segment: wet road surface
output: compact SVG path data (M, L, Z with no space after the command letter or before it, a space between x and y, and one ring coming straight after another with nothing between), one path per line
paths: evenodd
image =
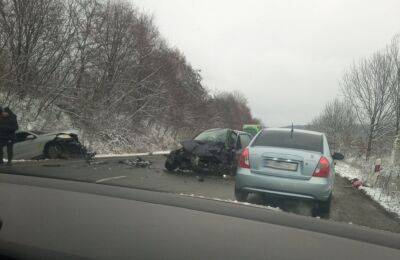
M143 156L142 158L153 162L150 168L136 168L120 162L121 160L133 158L106 158L96 159L95 163L90 165L84 161L76 160L52 160L17 162L11 167L1 166L0 171L4 173L30 175L90 182L101 184L114 185L182 194L229 200L235 200L233 192L234 184L234 179L225 179L214 176L206 177L204 182L199 182L192 173L167 172L164 168L165 157L161 155L155 156ZM330 217L331 220L354 224L400 233L400 219L388 213L375 202L358 190L352 189L348 180L336 175L335 185ZM257 194L251 194L247 200L251 203L278 207L285 211L307 216L311 216L312 207L311 203L301 201L284 199L279 200L267 198Z

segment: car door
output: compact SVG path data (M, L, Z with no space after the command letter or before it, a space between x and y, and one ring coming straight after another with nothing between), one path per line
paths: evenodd
M38 156L43 152L38 150L38 136L33 133L29 132L18 132L17 135L17 141L14 145L14 159L30 159Z

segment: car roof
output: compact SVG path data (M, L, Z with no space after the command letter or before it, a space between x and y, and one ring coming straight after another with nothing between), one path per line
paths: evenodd
M313 131L309 130L297 129L293 128L294 132L301 133L309 134L314 135L318 135L320 136L325 135L321 132ZM264 128L263 131L269 131L286 132L290 132L291 130L291 128Z
M243 131L231 129L229 128L211 128L213 129L208 129L202 132L208 132L220 130L230 130L236 133L237 134L244 134L251 135L248 133Z
M220 130L225 130L228 128L211 128L213 129L209 129L202 131L204 132L208 132Z

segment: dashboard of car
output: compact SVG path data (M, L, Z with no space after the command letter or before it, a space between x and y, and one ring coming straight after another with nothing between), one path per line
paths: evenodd
M264 208L247 205L152 191L81 182L6 174L0 174L0 255L12 257L16 259L191 259L376 259L400 259L400 235L383 231L374 230L358 226L306 217Z

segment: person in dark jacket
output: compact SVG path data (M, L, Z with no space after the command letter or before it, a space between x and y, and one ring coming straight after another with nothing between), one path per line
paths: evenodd
M8 107L4 108L4 111L0 106L0 164L4 164L3 157L4 157L3 150L6 145L7 149L7 156L8 160L7 165L11 165L13 157L13 145L16 140L16 135L15 133L18 128L17 117Z

